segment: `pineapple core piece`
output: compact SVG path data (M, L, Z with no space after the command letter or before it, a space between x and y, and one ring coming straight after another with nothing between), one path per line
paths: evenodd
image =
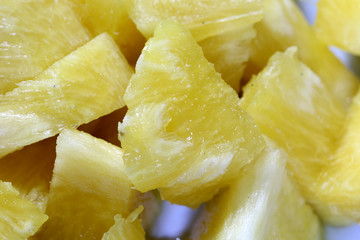
M207 204L196 221L192 231L192 235L191 239L238 239L277 240L281 239L292 240L318 240L322 239L322 230L320 222L318 218L313 212L310 206L305 203L305 201L294 184L286 173L286 154L279 149L271 148L267 148L258 158L252 168L242 172L240 176L229 188L222 192Z
M69 130L65 129L58 137L56 151L57 155L51 183L46 212L50 217L38 235L38 239L100 239L103 235L114 223L114 217L117 213L127 217L135 207L138 192L132 189L132 186L124 172L124 167L122 158L123 152L121 149L108 143L103 140L95 138L88 134L75 130Z
M336 224L343 224L341 216L326 207L327 203L320 199L316 182L323 168L327 166L336 146L336 141L341 131L346 112L333 95L326 87L318 76L313 73L308 67L298 60L296 47L291 47L284 53L276 53L269 61L267 65L258 76L254 77L245 88L241 105L254 119L264 134L276 141L278 145L284 148L289 153L288 167L294 176L306 200L310 202L322 216L325 221Z
M124 97L128 110L122 124L119 124L119 137L125 152L124 159L126 172L132 182L138 190L145 192L153 189L160 188L162 197L171 202L196 207L203 202L211 199L221 187L225 185L238 174L239 169L251 162L264 146L263 139L253 121L240 107L240 101L235 91L223 81L212 65L206 59L188 30L171 20L166 20L160 24L156 30L153 38L148 41L136 66L136 72L131 79Z
M55 135L66 127L76 127L84 123L89 122L124 106L122 97L132 72L131 68L110 36L102 34L57 62L45 71L33 79L19 83L19 87L5 94L0 96L0 158L24 146Z
M0 93L4 93L18 86L15 83L32 78L43 71L52 64L86 42L90 39L88 31L82 26L76 15L72 10L67 2L63 1L49 0L0 0Z
M29 201L25 199L19 198L19 193L16 189L12 187L11 183L5 182L0 181L0 225L1 239L20 239L24 240L36 233L41 226L48 218L43 212Z

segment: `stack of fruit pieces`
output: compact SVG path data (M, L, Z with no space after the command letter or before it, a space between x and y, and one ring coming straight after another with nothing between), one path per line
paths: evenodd
M153 191L158 191L162 200L195 208L206 202L187 237L191 239L286 239L322 239L322 223L345 225L360 220L359 193L357 169L359 165L357 117L360 113L360 94L356 95L359 80L341 64L327 48L327 44L334 44L356 53L356 43L348 41L346 33L335 36L326 23L334 6L323 1L319 2L319 18L314 29L308 24L292 0L189 1L103 0L0 0L0 160L1 234L7 239L145 239L150 232L161 202ZM350 0L340 6L347 8Z

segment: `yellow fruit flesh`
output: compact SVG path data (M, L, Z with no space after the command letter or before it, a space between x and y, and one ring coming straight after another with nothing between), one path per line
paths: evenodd
M317 74L321 78L325 85L340 103L347 108L350 104L352 98L357 91L359 84L357 79L328 49L326 45L316 38L314 31L309 25L300 11L292 0L264 0L264 19L255 25L257 35L253 42L251 51L250 60L255 67L259 70L266 66L269 57L277 51L283 51L292 46L297 46L299 50L299 58Z
M4 93L11 90L16 87L16 83L32 78L43 71L57 60L62 58L81 45L85 43L90 39L87 31L81 24L78 18L70 8L68 3L52 0L0 0L0 68L0 93Z
M336 220L336 213L326 208L327 203L318 198L317 180L323 168L327 166L331 157L344 120L345 110L328 90L319 77L314 74L309 68L296 58L296 48L290 48L284 53L277 53L270 59L266 68L257 76L250 81L244 90L244 95L242 101L242 106L254 119L263 133L274 140L289 153L288 167L294 176L304 196L326 220L335 223L341 223L341 219ZM330 216L334 214L335 220Z
M99 239L113 224L113 219L116 214L120 214L126 216L134 209L136 202L137 192L131 189L131 184L125 174L122 158L124 152L119 148L114 146L102 140L94 138L90 135L74 130L64 130L58 137L56 150L57 156L55 163L54 172L50 187L50 190L46 212L49 216L49 220L45 224L41 231L37 236L40 239Z
M141 223L141 220L138 219L139 215L143 209L142 205L135 210L125 219L120 215L116 215L114 218L115 220L115 224L110 228L108 232L106 232L102 238L102 240L113 240L128 239L145 240L145 233Z
M239 99L235 91L225 83L215 71L214 67L204 57L201 50L189 32L180 25L172 21L166 21L161 23L155 32L154 37L148 41L136 66L136 73L131 79L124 98L129 109L122 124L119 125L119 137L125 152L124 160L127 174L137 189L143 192L157 188L161 188L161 195L165 199L175 203L196 207L201 203L208 200L223 186L236 175L239 169L249 163L263 147L263 140L258 130L245 112L240 108ZM199 193L199 188L203 193Z
M319 188L323 190L319 193L323 199L324 199L336 210L360 222L360 209L359 205L360 195L360 188L359 184L360 178L358 174L360 166L359 137L360 130L359 126L360 108L360 94L358 93L353 102L344 125L344 132L342 137L339 142L334 158L328 167L322 172L322 176Z
M242 239L255 239L260 240L265 239L269 240L272 239L276 240L283 239L291 240L306 239L312 240L321 239L322 232L320 222L310 207L305 202L293 183L287 175L285 170L286 160L286 156L281 150L273 148L267 148L256 160L253 166L246 171L242 171L240 176L229 188L222 192L206 205L205 208L196 222L192 231L191 239L238 239L240 235Z
M76 127L124 106L122 97L132 72L130 67L111 38L104 33L56 63L32 80L20 82L19 87L4 95L0 95L0 145L0 158L24 146L55 135L66 127Z
M5 182L0 181L0 225L1 239L22 239L24 240L33 235L41 226L47 219L47 216L38 208L29 201L25 199L21 199L18 192L12 187L11 183Z
M360 19L359 11L360 7L360 2L356 0L345 0L337 1L319 0L317 4L318 11L314 27L318 35L327 45L331 45L336 46L357 55L360 55L360 32L358 26Z
M129 17L127 12L125 0L69 0L73 2L74 10L81 17L81 21L89 30L94 36L106 32L111 35L120 48L124 55L129 61L131 64L135 64L138 57L145 43L145 39L139 31L137 30L135 25Z
M55 146L56 138L50 138L45 140L44 140L28 146L21 150L8 155L0 159L0 179L7 182L11 182L14 187L19 191L20 197L28 199L39 207L44 213L46 207L48 191L49 191L49 183L51 179L55 158Z

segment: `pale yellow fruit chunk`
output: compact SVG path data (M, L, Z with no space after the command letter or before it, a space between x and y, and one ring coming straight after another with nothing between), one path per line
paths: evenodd
M129 109L123 121L119 126L119 137L125 152L124 159L127 175L138 190L145 192L153 189L160 188L162 197L174 203L195 207L205 201L210 200L215 193L237 175L239 169L251 162L263 147L263 139L252 120L240 107L240 101L235 91L223 81L212 65L203 55L201 48L197 45L190 32L179 24L169 20L161 23L156 30L153 38L148 41L136 66L136 72L131 79L125 94L124 99Z
M322 80L324 84L335 97L343 106L348 107L359 86L359 81L329 50L327 46L322 41L318 40L314 31L308 23L298 8L293 0L264 0L264 18L259 23L255 24L257 35L253 42L251 49L250 62L260 70L265 67L268 60L276 51L285 51L288 47L297 46L299 51L299 59L312 69Z
M110 228L108 232L106 232L102 238L102 240L122 240L120 239L129 240L133 239L140 240L145 240L145 233L140 219L138 219L139 216L143 209L143 208L144 207L140 206L129 215L126 219L124 218L120 215L116 215L114 219L115 219L115 224Z
M114 42L108 34L102 34L54 64L45 71L33 79L19 83L19 87L5 94L0 96L0 157L19 149L26 145L30 144L55 135L66 127L75 127L93 120L124 106L122 97L132 72L130 67Z
M327 45L331 45L336 46L357 55L360 55L360 32L359 28L360 16L359 12L360 6L360 1L356 0L343 0L339 1L323 0L319 0L317 4L317 15L314 27L318 35Z
M254 239L259 240L311 240L322 239L322 233L321 224L318 218L313 212L310 206L306 204L303 198L294 184L288 176L285 169L286 163L286 154L279 149L271 148L267 148L256 160L252 168L242 172L235 182L230 185L229 189L222 192L206 205L193 227L191 239L245 239L250 240Z
M145 43L145 39L137 29L135 25L129 17L126 6L127 0L69 0L73 2L75 12L81 17L81 21L89 30L94 36L106 32L111 35L120 48L126 58L128 59L131 64L135 64L138 57Z
M322 216L325 221L341 224L342 220L330 209L326 209L327 203L318 198L317 180L323 168L327 166L336 146L336 141L341 131L346 112L344 108L339 104L334 96L326 87L319 77L298 59L296 55L296 48L290 48L284 53L276 53L269 61L266 67L259 74L251 80L245 88L241 106L252 116L264 134L276 141L278 145L284 148L289 153L288 167L294 176L306 200L310 202Z
M240 89L240 80L242 76L245 65L249 58L251 41L255 36L253 25L261 19L263 15L263 0L240 0L236 1L232 0L219 1L209 0L194 1L190 0L178 0L174 1L170 0L151 1L145 0L129 0L129 14L136 24L139 30L148 38L152 36L156 26L160 21L170 18L179 22L188 28L203 49L205 57L211 62L215 64L215 69L222 74L222 78L238 92Z
M25 240L29 237L36 233L41 226L48 218L41 210L34 205L28 200L20 198L19 193L16 189L12 187L11 183L5 182L0 181L0 225L1 239L14 239Z
M16 87L16 83L28 79L32 78L43 71L57 60L62 58L81 45L87 42L90 38L87 30L81 24L79 20L67 2L63 2L52 0L0 0L0 93L4 93Z
M57 139L56 158L53 176L51 181L50 190L46 212L50 217L38 235L39 239L100 239L103 235L113 224L113 219L116 214L120 214L126 217L134 208L136 203L137 191L133 190L132 186L124 172L124 167L122 158L123 152L121 149L108 143L103 140L95 138L88 134L75 130L64 130Z

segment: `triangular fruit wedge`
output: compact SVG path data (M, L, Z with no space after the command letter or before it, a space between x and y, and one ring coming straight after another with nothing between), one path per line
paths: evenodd
M48 0L0 0L0 60L0 93L4 93L16 87L16 83L32 78L43 71L52 64L86 42L90 39L88 31L83 27L75 13L72 10L68 3L64 1Z
M240 80L242 76L245 65L249 58L251 41L255 36L254 23L259 22L263 15L263 5L262 0L245 0L233 1L229 0L217 1L212 1L202 0L198 1L186 0L173 1L169 0L159 1L137 0L129 0L129 14L136 24L139 30L148 38L153 35L156 25L161 21L170 18L179 22L188 28L191 32L195 39L203 48L205 57L211 62L215 64L215 69L222 74L222 78L238 92L240 89Z
M125 0L70 0L73 4L73 8L76 13L78 13L84 26L88 28L91 33L95 36L104 32L106 32L111 35L120 48L124 55L129 61L131 64L135 64L145 43L145 39L137 29L135 25L129 17L128 14Z
M145 240L145 232L142 225L141 220L138 218L144 207L140 206L132 212L126 219L122 217L122 216L118 214L114 217L115 221L115 224L103 235L102 240L119 240L123 239L125 240L129 239L129 240L133 239L140 240Z
M38 230L47 219L48 217L37 207L28 200L19 197L19 193L16 189L12 187L11 183L5 182L0 181L0 221L1 239L26 239L36 233Z
M318 240L322 239L322 231L321 224L317 216L313 212L310 206L306 204L303 198L295 185L286 173L286 154L280 150L275 148L267 148L256 160L252 168L242 172L240 176L229 188L222 192L207 204L196 221L192 231L192 235L191 239L238 239L241 235L241 239L274 240L284 239L289 240Z
M291 47L284 53L278 52L271 57L266 67L255 77L245 87L241 105L254 119L264 134L276 141L276 143L287 151L289 155L288 162L288 167L294 176L304 196L316 209L327 222L341 223L336 213L326 208L327 203L317 197L318 191L316 182L323 168L327 166L336 146L336 141L341 131L346 112L331 92L330 93L319 77L297 58L297 47Z
M356 93L359 85L358 79L332 54L324 43L317 39L315 32L306 20L294 0L264 0L264 17L259 23L255 24L257 35L251 47L251 51L250 62L260 70L265 67L270 57L277 51L284 51L289 47L294 46L298 47L300 60L308 66L322 79L324 84L340 103L347 108L350 105L352 98Z
M69 130L65 129L58 137L56 151L57 156L55 163L46 212L50 217L38 235L38 239L100 239L103 235L114 224L114 217L117 213L127 217L135 207L138 192L132 189L132 186L125 174L122 157L124 152L119 148L108 143L103 140L95 138L88 134L75 130Z
M205 201L210 200L217 191L235 177L241 168L251 162L264 146L263 139L253 121L240 107L240 100L236 92L223 81L212 65L205 58L200 47L196 43L190 32L181 25L170 20L161 23L156 30L153 38L148 41L136 66L136 72L131 79L124 97L128 110L122 124L119 125L119 137L125 152L124 159L127 175L138 190L145 192L153 189L160 188L162 197L174 203L195 207Z
M54 64L45 71L33 79L19 83L19 87L5 94L0 96L0 157L30 144L55 135L66 127L75 127L98 118L124 106L122 97L132 72L131 68L110 36L106 34L102 34Z
M338 47L357 55L360 55L360 31L358 27L358 23L360 22L360 16L358 11L360 8L360 2L356 0L345 0L337 1L319 0L317 4L317 10L318 8L316 19L314 26L316 31L318 35L326 44Z

